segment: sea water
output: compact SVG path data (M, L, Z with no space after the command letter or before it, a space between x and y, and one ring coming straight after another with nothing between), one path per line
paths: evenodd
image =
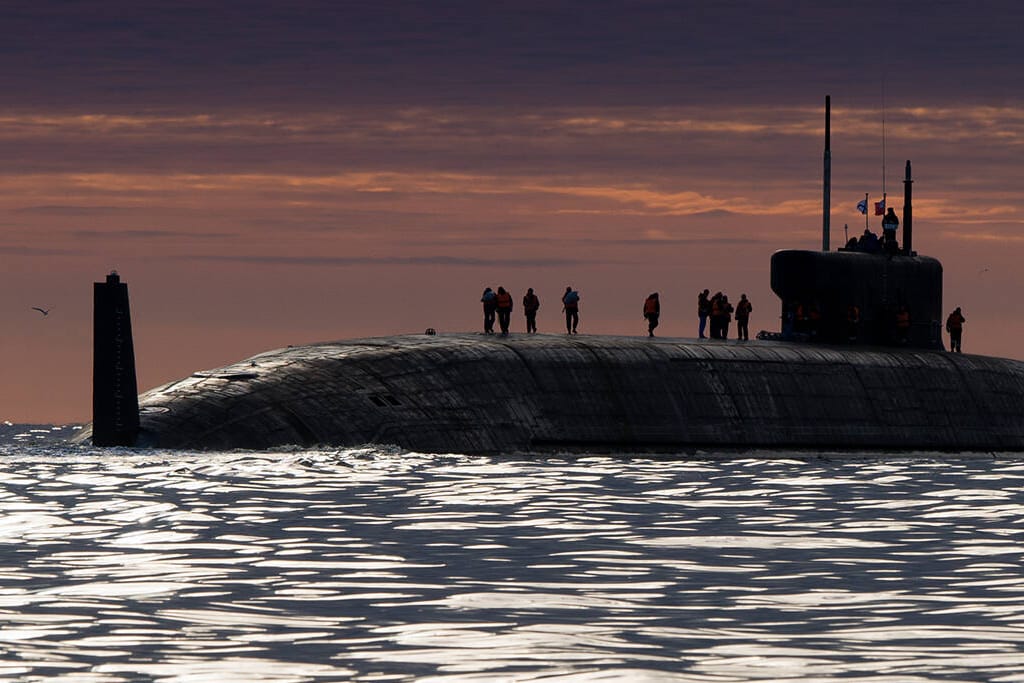
M692 453L668 456L418 454L385 447L204 453L83 447L60 442L67 429L7 429L0 455L0 679L25 681L527 681L666 680L714 682L761 680L1024 681L1024 460L1009 454Z

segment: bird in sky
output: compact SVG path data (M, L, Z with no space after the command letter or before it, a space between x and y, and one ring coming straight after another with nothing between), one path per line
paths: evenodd
M48 316L50 309L45 309L38 307L33 306L32 309L37 311L41 313L44 317Z

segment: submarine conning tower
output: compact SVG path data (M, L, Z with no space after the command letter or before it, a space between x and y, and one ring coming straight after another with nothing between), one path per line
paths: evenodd
M795 340L868 345L888 345L927 349L942 349L941 330L942 302L942 264L936 259L924 256L884 255L849 251L827 252L796 250L783 250L771 255L771 288L782 300L782 338ZM909 328L900 328L898 318L902 309L909 317Z
M865 229L866 240L849 239L847 246L834 252L829 252L829 230L831 161L830 150L830 101L826 96L823 222L822 251L781 250L771 256L771 288L781 299L781 339L788 340L867 345L888 345L927 349L943 349L941 333L942 305L942 264L936 259L918 255L912 250L913 225L911 161L907 160L905 169L903 219L903 247L897 244L895 230L885 230L887 220L883 219L883 241Z

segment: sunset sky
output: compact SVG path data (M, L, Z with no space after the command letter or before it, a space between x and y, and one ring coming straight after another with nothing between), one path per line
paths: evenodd
M865 227L856 203L883 194L882 102L888 204L901 213L903 164L914 161L915 248L944 262L944 310L963 307L965 351L1022 359L1024 257L1024 109L1024 5L1017 2L592 1L276 2L17 1L0 6L0 292L1 420L55 422L90 420L92 283L116 268L130 288L140 390L284 345L363 336L480 329L480 290L503 285L519 299L530 286L541 296L540 332L561 331L559 295L570 284L581 291L581 333L646 334L640 308L647 293L661 292L663 336L696 336L695 294L704 287L753 300L752 330L778 328L779 303L769 287L769 257L777 248L820 248L824 96L832 95L832 246ZM517 306L512 330L525 329Z

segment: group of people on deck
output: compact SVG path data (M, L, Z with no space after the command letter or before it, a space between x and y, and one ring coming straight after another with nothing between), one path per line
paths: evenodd
M742 294L740 300L735 306L729 301L728 296L719 291L710 296L710 289L704 289L698 296L697 309L699 325L698 330L698 337L702 339L707 338L704 331L709 331L711 339L727 339L730 324L734 316L737 324L737 339L743 341L749 340L748 322L753 309L746 294Z
M711 339L727 339L728 328L734 314L737 322L738 339L745 340L749 339L748 322L753 308L745 293L735 307L728 301L728 297L720 292L709 297L709 290L704 290L698 297L699 337L704 339L708 320L711 320ZM483 306L485 334L495 334L494 326L497 321L502 336L508 336L513 308L513 294L500 285L496 290L489 287L485 288L480 300ZM568 285L561 298L567 334L578 334L580 293ZM661 310L659 292L654 292L647 296L643 304L642 314L647 323L648 337L654 337L654 331L659 326ZM537 332L536 316L540 306L540 301L533 288L529 288L522 300L527 332L532 334Z
M509 332L513 301L512 294L500 285L495 292L491 287L485 287L480 301L483 305L485 334L495 334L494 325L496 318L503 337L507 336ZM579 322L579 293L568 285L562 297L563 310L565 314L567 334L576 334ZM522 301L526 321L527 333L537 333L536 317L540 306L540 301L533 288L529 288Z
M712 296L709 289L704 289L697 297L698 338L728 339L730 323L736 320L736 339L743 342L749 339L749 320L753 307L746 294L742 294L735 307L729 300L727 295L719 291ZM485 334L495 334L494 323L498 323L502 337L509 334L513 304L513 295L500 285L495 292L490 286L484 289L481 301L483 305ZM578 334L580 293L568 285L561 298L567 335ZM817 309L813 306L805 310L798 304L789 317L784 313L783 327L791 330L800 325L807 326L813 340ZM661 309L659 292L653 292L644 300L642 312L648 327L648 336L652 338L659 324ZM963 325L966 321L959 306L946 319L946 330L950 337L950 351L960 352ZM530 287L522 300L527 333L537 333L536 315L540 307L540 299ZM907 344L910 328L910 314L905 306L900 306L894 321L897 342ZM860 310L852 304L847 312L847 328L850 341L855 341L860 320Z

